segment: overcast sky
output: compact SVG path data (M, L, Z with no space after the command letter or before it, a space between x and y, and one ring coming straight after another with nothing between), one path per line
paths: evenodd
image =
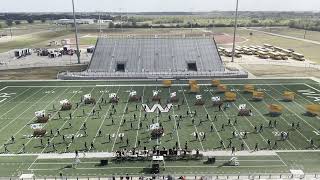
M123 12L157 11L207 11L220 10L225 11L234 9L236 0L75 0L77 11L85 11L89 12L96 11L120 11L120 7ZM320 11L320 0L240 0L239 8L243 11ZM1 3L0 8L0 12L67 12L71 11L71 0L0 0Z

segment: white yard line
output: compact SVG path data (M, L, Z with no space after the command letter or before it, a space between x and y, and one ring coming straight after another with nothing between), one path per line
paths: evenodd
M177 138L179 149L181 149L181 147L179 135L177 126L176 115L174 110L174 106L172 106L172 110L174 122L174 127L176 131ZM169 95L171 92L171 88L169 88ZM172 135L173 137L173 134Z
M244 97L243 96L241 93L237 92L236 92L239 96L243 98L253 109L255 109L256 112L259 113L262 118L267 122L269 122L260 111L256 108L254 107L256 106L254 106ZM287 139L288 144L294 149L296 150L297 148L288 140ZM274 126L273 130L274 129L279 132L281 132L276 128ZM263 102L267 105L264 101Z
M190 113L192 112L189 105L188 101L186 97L183 89L181 85L180 88L182 90L185 101L187 103L188 109ZM198 141L199 141L203 151L205 151L201 140L199 135L198 137ZM198 130L196 126L197 125L193 125L195 129L197 134L199 134Z
M220 134L217 129L216 126L213 121L210 114L209 113L206 107L205 106L204 104L203 107L208 115L209 116L209 120L210 120L212 125L213 125L214 128L216 133L221 141L222 140L223 140L220 135ZM224 143L223 144L225 150L226 148L226 147ZM207 87L209 86L205 86L207 90L209 90ZM211 92L210 95L212 95Z
M20 130L16 132L13 136L15 136L19 133L26 127L28 127L26 126L34 120L34 118L30 118L32 119L26 123L26 125L19 129ZM38 100L34 105L30 106L27 110L34 106L39 101L43 98L47 96L48 95L50 94L47 94L45 95ZM25 111L24 112L20 114L17 118L23 115ZM11 140L7 140L7 142L5 143L7 143ZM53 102L54 102L56 98L52 101ZM1 149L4 147L2 146L0 148ZM10 123L14 121L15 120L11 121ZM59 97L58 95L57 99ZM49 105L50 104L46 105L49 106ZM41 90L43 89L42 87ZM67 90L63 91L64 92ZM62 92L61 95L63 94Z
M6 101L2 104L1 104L0 108L8 103L9 103L13 100L19 97L25 93L27 91L31 89L32 88L28 88L21 93L18 94L20 95L18 95L13 98L11 98L7 101ZM0 89L0 91L1 91L1 90Z
M305 86L306 84L306 86L319 92L320 92L320 90L316 88L311 86L311 85L304 83Z
M247 151L249 150L243 151L239 151L235 154L238 156L248 156L252 157L259 156L277 156L277 153L319 153L320 151L320 150L312 150L308 149L310 150L273 150L263 151L265 150L257 151ZM64 154L58 153L33 153L29 154L25 153L27 154L0 154L0 157L36 157L36 155L38 159L74 159L74 153L62 153ZM112 153L102 152L87 152L86 154L86 158L109 158L114 157L116 156ZM230 153L227 151L205 151L207 152L200 151L205 157L220 156L225 156L229 157ZM81 154L79 154L79 157L81 157Z
M159 123L159 116L160 116L159 112L156 112L156 123ZM159 146L159 137L157 137L157 146ZM158 86L156 86L156 90L158 91ZM160 97L160 99L161 99L161 98Z
M4 87L1 89L0 90L1 91L5 90L8 86L7 86L5 87Z
M18 103L16 103L16 105L10 109L0 116L0 118L1 118L13 110L18 106L25 102L28 102L26 101L35 95L39 93L38 92L40 92L43 88L39 89L38 91L34 93L33 94L22 101ZM0 132L13 122L15 121L10 121L10 122L0 129ZM36 104L34 103L31 107ZM26 109L27 111L30 107L27 109ZM22 113L23 114L25 111ZM18 117L20 117L19 115Z
M306 121L300 116L295 112L293 111L289 108L288 109L288 105L287 107L284 103L280 103L279 101L277 102L281 104L292 113L296 115L294 116L296 116L311 127L313 129L316 131L318 131L318 129L317 129L311 125L311 124ZM273 96L269 95L270 94L266 92L266 94L270 96L271 97ZM275 91L280 92L278 90ZM270 85L269 87L271 87Z
M296 132L298 132L301 136L305 138L308 143L310 139L309 139L304 135L297 129ZM317 131L319 131L312 126L312 125L307 122L308 121L303 120L304 124L305 123L315 130ZM267 93L267 95L271 97L271 98L275 100L280 104L281 104L278 100L274 98L270 95ZM301 107L301 109L304 109L300 104L294 101L294 103ZM270 87L279 93L281 93L281 92L271 86L268 87ZM285 118L281 117L279 117L288 123L289 125L289 123ZM303 98L304 99L305 99L304 97L298 94L297 95ZM287 88L283 86L285 88L289 90L291 90ZM306 100L308 101L307 98Z
M130 86L135 87L144 87L142 86L148 87L152 87L162 85L160 82L157 84L121 84L121 80L120 83L116 84L108 84L84 85L58 85L40 86L28 86L30 85L25 86L21 85L22 86L16 85L8 86L5 88L12 87L31 87L29 88L36 87L62 87L66 88L71 87L79 87L77 88L84 87L111 87L115 86L126 87ZM280 85L278 86L285 85L302 85L306 83L281 83L283 84L276 83L272 84L268 83L257 83L254 85ZM173 87L188 86L190 85L186 83L180 83L178 84L172 84ZM225 83L225 85L243 85L243 83ZM206 83L199 83L200 86L208 86L212 84Z
M297 129L296 131L303 137L308 141L310 140ZM280 118L287 122L288 125L290 125L290 124L286 119L281 116L280 117ZM269 95L272 99L276 100L280 105L281 103L279 101L268 94L268 97ZM294 101L294 103L301 107L301 109L304 109L300 104ZM279 91L271 86L268 87L270 87L280 93ZM289 89L283 86L285 88L289 90ZM310 127L309 123L308 124ZM299 94L298 96L300 96Z
M138 122L138 128L136 134L135 143L134 147L137 147L137 143L139 134L139 131L141 127L140 126L141 119L143 107L141 104L140 110ZM142 95L141 99L141 103L144 103L144 100L143 102L144 98L145 86L144 86Z
M288 167L288 166L285 162L280 156L278 153L277 156L281 161L284 165Z
M41 101L41 99L43 99L46 95L42 97L36 102L31 106L30 106L21 113L15 118L0 129L0 132L3 130L12 123L16 121L15 120L22 116L22 115L32 107L37 104L37 102ZM1 117L6 114L12 110L21 103L17 103L17 105L13 108L2 115L0 117ZM40 90L35 93L31 96L24 100L25 101L31 97L36 94L44 88L41 88Z
M36 158L31 164L28 168L29 171L30 169L36 161L38 159ZM61 130L68 121L65 121L62 126L61 126L59 130ZM75 109L72 113L72 115L75 113L80 106L81 104L78 106L79 107ZM42 154L44 152L47 147L47 146L44 148L43 148L40 154ZM53 141L55 137L51 138L49 142L51 143ZM94 89L94 88L89 92L91 93Z
M121 166L123 167L114 167L96 168L80 168L78 167L75 169L80 170L98 170L115 169L144 169L145 167L146 166L140 167L125 167ZM275 165L257 166L245 166L239 165L241 166L223 166L225 168L260 168L264 168L281 167L288 167L285 165ZM166 166L166 168L216 168L221 167L221 166ZM61 169L30 169L28 170L37 171L57 171ZM192 174L191 171L190 174Z
M50 105L59 97L62 95L64 95L64 93L62 93L56 98L54 98L54 100L46 106L45 106L44 110L45 109ZM27 146L33 139L34 138L30 138L27 142L26 144L25 142L25 146ZM59 111L59 110L53 114L52 117L52 118L56 116L56 115ZM76 94L75 92L70 98L69 100L71 100ZM49 124L47 123L45 124L44 124L43 128L47 126ZM19 151L20 153L22 151L22 147ZM64 91L64 92L68 90L69 88ZM81 89L80 87L79 91Z
M108 114L109 114L110 109L112 106L112 104L110 104L104 116L103 115L103 120L100 125L98 130L97 131L96 136L95 134L94 138L92 142L94 143L99 133L99 132L101 129L106 119ZM116 92L118 95L119 90L120 90L120 86Z
M124 117L126 109L128 106L129 97L128 97L125 107L123 111L123 113L120 121L119 126L117 130L116 137L115 137L111 151L112 152L113 152L116 141L121 127ZM131 92L132 89L132 85L130 90Z
M98 103L99 101L100 103L101 99L105 93L107 89L108 88L104 89L103 94L102 92L99 98L96 102L96 103L91 109L87 115L84 121L80 123L83 123L81 124L86 123L90 116L93 110L94 110ZM79 138L77 136L81 130L82 128L82 124L79 129L79 131L78 129L74 136L75 138ZM67 147L71 147L70 146L72 143L73 142L69 142L67 146ZM59 129L62 129L65 125L67 121L62 125L63 126ZM92 92L95 88L94 88L90 91L90 95ZM77 109L73 112L75 113Z
M267 141L264 136L260 133L258 133L260 136L264 141L264 142L268 142ZM251 126L251 127L255 127L246 116L244 116L247 121L248 121ZM237 105L233 102L232 104L236 107L237 110L239 110Z
M244 144L245 144L249 151L251 151L250 147L248 145L244 139L242 137L241 139ZM228 116L227 112L226 114L224 110L223 112L224 116L228 119L232 119ZM240 134L239 130L234 126L232 126L235 131L239 133L237 134ZM213 96L212 92L210 90L209 93Z

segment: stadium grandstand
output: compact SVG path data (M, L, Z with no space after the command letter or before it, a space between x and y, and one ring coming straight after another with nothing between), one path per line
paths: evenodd
M245 72L237 70L231 71L225 68L217 49L217 46L213 37L194 37L176 36L172 37L164 36L108 36L98 38L93 56L87 70L82 72L65 72L58 75L58 79L125 79L129 78L140 79L156 79L171 78L175 79L196 78L244 78L249 75Z

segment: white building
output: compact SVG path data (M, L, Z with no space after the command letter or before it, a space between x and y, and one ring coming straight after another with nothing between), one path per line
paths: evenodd
M60 20L56 20L56 24L60 24L64 25L69 24L73 24L74 22L74 20L72 19L58 19ZM94 23L94 19L76 19L76 23L79 24L92 24Z

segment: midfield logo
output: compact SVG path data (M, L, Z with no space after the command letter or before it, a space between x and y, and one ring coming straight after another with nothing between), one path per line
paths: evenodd
M172 104L168 104L164 107L163 107L159 104L154 104L150 110L150 107L146 104L142 104L143 108L144 108L145 112L152 113L150 112L155 112L157 108L161 113L168 113L172 107L174 105Z

